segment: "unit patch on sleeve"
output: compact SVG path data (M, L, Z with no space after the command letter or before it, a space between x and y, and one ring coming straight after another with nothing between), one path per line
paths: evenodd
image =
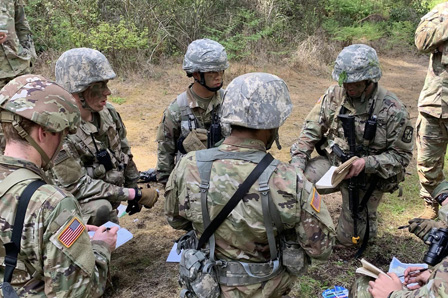
M315 211L319 213L320 212L321 204L321 197L319 193L317 192L316 188L313 188L313 192L312 199L310 204Z
M402 137L402 141L406 143L410 143L412 141L413 137L413 127L411 126L406 126L406 127L403 133Z
M85 227L83 223L76 217L74 217L61 232L58 237L58 239L65 247L70 248L82 234L85 229Z

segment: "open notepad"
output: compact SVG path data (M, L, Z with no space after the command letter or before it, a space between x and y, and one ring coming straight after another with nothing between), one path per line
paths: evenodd
M381 273L385 274L382 270L372 264L364 259L361 259L361 261L362 267L360 267L356 269L356 273L362 274L373 278L376 279ZM386 276L387 276L390 278L387 274Z
M121 227L117 224L114 223L110 221L107 221L103 226L110 228L114 227L118 227L119 229L117 232L117 237L116 248L117 248L127 242L133 238L133 234L126 229ZM88 231L90 237L92 237L93 236L95 232L93 231Z
M342 182L349 172L352 165L354 161L355 161L359 158L355 156L348 160L338 167L334 166L331 166L329 170L324 174L320 180L316 182L315 186L318 190L321 189L335 188L336 187Z

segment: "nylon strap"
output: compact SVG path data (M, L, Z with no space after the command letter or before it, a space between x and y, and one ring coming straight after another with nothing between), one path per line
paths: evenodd
M11 238L10 242L4 244L6 254L5 259L5 263L4 282L10 283L12 279L12 275L17 264L17 257L20 251L21 240L23 228L24 221L28 205L31 197L38 188L46 183L41 180L36 180L27 185L20 197L18 205Z
M267 153L236 191L228 202L221 211L206 228L204 232L199 240L197 248L199 250L207 241L213 234L214 232L221 224L244 196L248 192L250 188L274 159L271 154ZM207 216L208 214L208 207L207 209Z

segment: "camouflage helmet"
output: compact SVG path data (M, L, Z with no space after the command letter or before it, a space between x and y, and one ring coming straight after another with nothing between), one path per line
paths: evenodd
M266 73L249 73L236 78L228 85L224 96L221 121L226 124L256 129L273 129L281 126L291 113L292 106L287 85L283 80L274 75Z
M39 75L24 75L16 78L8 83L0 92L0 122L11 122L20 120L13 115L16 115L25 118L37 124L51 132L61 132L68 128L70 133L75 133L80 122L80 112L72 95L54 82L47 79Z
M85 91L92 83L114 79L116 75L107 59L103 54L96 50L88 48L76 48L64 52L59 58L56 63L55 70L56 82L65 88L70 93L79 93Z
M335 62L335 65L332 74L333 79L341 85L344 83L351 83L369 80L375 83L378 82L382 74L378 57L376 51L372 48L363 44L353 44L343 49L338 56Z
M215 41L208 39L198 39L189 44L187 51L184 58L183 64L183 68L186 72L191 74L197 72L214 72L226 70L229 66L225 49L221 44Z

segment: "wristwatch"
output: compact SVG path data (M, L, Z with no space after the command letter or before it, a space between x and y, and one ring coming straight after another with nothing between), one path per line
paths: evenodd
M442 205L442 204L445 200L446 199L448 198L448 193L443 193L439 195L434 199L440 204L438 205Z

